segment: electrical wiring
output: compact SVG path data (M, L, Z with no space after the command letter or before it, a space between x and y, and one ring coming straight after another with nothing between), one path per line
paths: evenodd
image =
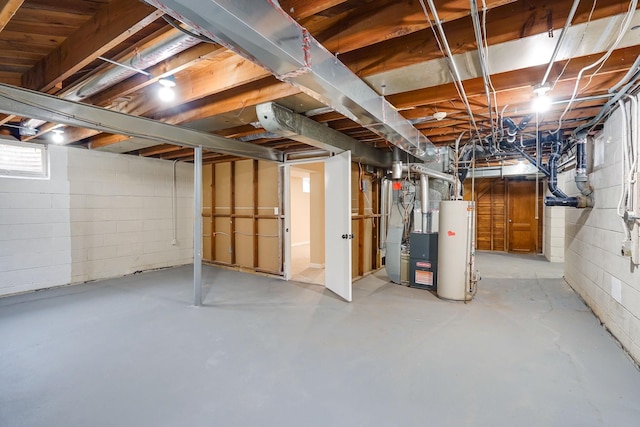
M628 182L626 178L626 171L629 165L628 151L629 147L629 141L627 128L628 122L626 107L622 100L618 100L618 104L622 115L621 137L622 141L626 143L627 146L622 150L622 154L623 158L621 162L621 192L617 207L617 214L622 220L627 239L630 240L631 236L629 228L624 220L624 216L625 210L621 209L623 204L627 207L628 195Z
M630 4L619 31L617 38L609 48L606 53L593 63L582 68L578 74L571 97L558 121L558 127L549 133L555 134L555 133L559 132L562 126L562 120L572 106L573 101L577 96L581 78L584 73L585 72L593 68L598 66L609 58L626 33L631 23L635 10L637 6L638 0L631 0Z
M491 87L490 77L484 44L483 30L478 13L478 8L476 0L470 0L471 14L472 20L476 41L478 54L480 61L487 105L489 112L489 117L492 136L494 133L494 127L492 99L490 85Z
M594 11L597 4L597 0L594 0L583 31L579 40L576 44L572 52L566 62L561 71L551 86L550 91L552 91L555 87L558 82L563 75L572 59L581 45L588 30L590 24L592 20L592 16Z
M434 35L434 37L443 56L447 59L447 63L458 95L464 104L469 115L470 123L475 130L477 137L480 138L480 132L476 123L471 106L465 91L451 52L443 30L440 27L440 38L429 16L424 0L419 0L428 23ZM435 22L440 23L438 15L432 0L429 0L429 7L433 14Z
M482 0L483 10L483 16L482 21L484 49L486 61L487 64L489 64L489 50L487 32L487 26L486 21L487 13L488 9L485 0ZM493 132L497 132L497 129L500 124L500 117L498 113L498 109L497 92L492 82L491 76L492 75L488 74L488 79L491 91L494 99L494 103L496 120L496 124L495 129L492 123L492 137L496 137Z

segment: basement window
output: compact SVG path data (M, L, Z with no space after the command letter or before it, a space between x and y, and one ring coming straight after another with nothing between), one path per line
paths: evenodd
M47 147L39 144L25 143L19 143L7 141L0 141L0 177L11 178L23 178L48 179L48 154Z

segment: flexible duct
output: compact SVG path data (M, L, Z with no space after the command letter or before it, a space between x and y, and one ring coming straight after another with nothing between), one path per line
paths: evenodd
M159 63L164 60L200 43L198 38L181 33L177 33L162 42L141 51L122 64L127 67L116 66L101 74L96 75L90 78L81 86L63 95L61 98L72 101L78 101L86 98L110 87L136 74L138 70L143 70ZM30 119L23 122L21 126L32 128L36 128L46 122L35 119Z

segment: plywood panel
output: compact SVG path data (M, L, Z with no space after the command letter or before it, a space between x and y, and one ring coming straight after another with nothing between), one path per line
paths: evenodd
M236 264L242 267L253 268L253 219L236 218L235 223L235 236Z
M279 207L279 194L278 190L279 180L279 168L276 163L264 161L259 161L258 166L258 215L272 215L276 213L274 209Z
M253 160L242 160L235 162L235 213L241 215L253 215L253 194L254 190L253 185Z
M215 189L214 194L215 198L214 203L215 210L213 211L217 214L230 214L231 210L230 208L231 204L231 181L230 177L231 165L230 163L221 163L215 165L214 175Z
M371 217L374 213L372 187L372 177L368 175L364 175L362 178L362 186L361 191L363 194L363 203L364 211L362 212L365 217L363 220L364 224L364 231L362 252L360 256L363 258L361 262L364 274L372 270L373 232L373 226L374 222Z
M358 228L358 220L353 219L352 222L352 232L353 236L352 243L352 277L358 277L359 275L358 269L359 257L359 251L357 241L358 243L360 237Z
M281 252L279 242L279 221L275 219L258 219L258 268L265 271L280 272L281 268L280 263L280 254Z
M351 206L353 214L358 214L359 198L359 174L358 165L352 162L351 169ZM352 224L356 227L357 227L357 224Z
M372 255L371 257L372 249L372 235L373 227L372 229L373 221L371 218L367 218L363 220L364 222L364 227L365 233L363 237L363 252L361 255L363 258L363 273L369 273L372 269Z
M203 165L202 176L203 180L202 193L202 213L203 235L203 259L208 260L212 260L212 238L211 234L213 230L212 217L212 188L213 166L210 164L207 165Z
M215 233L214 237L215 257L215 261L226 263L231 263L231 255L230 251L231 245L231 226L229 218L215 218L214 221Z

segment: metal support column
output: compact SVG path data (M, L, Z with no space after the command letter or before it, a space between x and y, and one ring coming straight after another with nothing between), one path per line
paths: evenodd
M199 146L194 149L194 232L193 236L194 252L194 272L193 276L194 294L194 305L198 306L202 305L202 146Z

